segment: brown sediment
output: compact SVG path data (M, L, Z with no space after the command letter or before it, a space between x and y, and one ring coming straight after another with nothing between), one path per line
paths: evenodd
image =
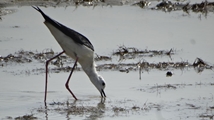
M48 7L48 6L52 7L56 7L60 6L64 7L71 6L75 6L77 7L81 5L84 6L94 6L92 7L99 6L106 6L111 5L109 6L118 5L130 4L134 6L139 6L142 8L148 8L152 10L160 10L166 12L178 11L182 11L189 14L189 10L190 11L197 13L202 13L206 15L207 15L208 12L214 12L214 2L210 2L206 0L202 1L201 3L197 3L191 4L190 3L185 1L181 2L178 2L167 0L162 1L156 4L155 7L149 8L150 4L155 4L152 2L157 2L158 0L157 1L153 1L141 0L139 2L131 3L134 1L127 1L123 3L120 1L115 0L117 1L95 0L71 0L73 1L67 0L29 0L10 0L12 1L6 0L1 0L0 3L0 18L1 20L2 13L4 13L8 14L8 12L4 12L7 9L2 10L1 8L7 7L10 6L30 6L34 5Z
M161 92L171 90L184 89L182 88L193 86L212 86L212 84L214 84L214 83L200 83L190 84L183 83L181 84L165 84L161 85L157 84L150 86L151 85L139 87L140 88L133 88L136 89L138 91L149 93L154 93L161 94ZM210 109L214 109L214 107L210 107Z
M30 115L26 115L13 118L16 120L37 120L37 117L33 117L35 116L32 114Z
M198 116L201 118L206 118L212 120L214 118L214 114L202 114Z
M161 10L165 12L177 11L181 10L187 13L189 13L190 9L193 12L197 13L199 12L201 13L214 12L214 2L210 2L206 0L204 1L200 2L202 3L197 3L191 4L188 2L184 3L186 2L177 2L167 1L163 1L159 3L153 8L150 9L154 10ZM134 4L141 6L139 7L142 7L143 5L143 7L147 5L144 5L148 3L146 3L147 1L145 0L143 0L137 3Z
M96 55L94 59L98 62L99 60L99 64L96 66L99 71L103 70L107 70L123 72L129 73L131 71L137 71L141 74L142 71L149 71L153 69L161 70L178 69L183 70L189 68L193 68L197 73L204 72L202 71L206 69L208 70L212 70L213 66L209 64L200 58L196 58L194 62L192 63L185 61L175 62L171 61L163 62L152 63L145 60L142 61L141 59L146 57L167 56L171 59L171 55L172 56L176 54L176 50L171 49L169 50L150 50L146 49L144 50L140 50L134 47L129 47L121 46L113 52L111 56L106 56ZM21 50L12 54L7 54L9 55L3 57L2 55L0 58L0 65L1 67L5 67L11 65L17 64L36 63L34 62L39 63L38 62L43 64L49 59L59 53L55 52L51 49L47 49L42 52L38 52L28 51ZM51 62L52 67L50 69L51 72L59 73L60 72L68 72L72 69L71 68L70 66L73 62L72 58L71 58L66 55L62 55L56 59ZM29 69L27 73L34 72L44 72L44 68L35 68L37 69L30 70ZM138 59L141 61L139 62L135 62L123 63L120 61L125 60L131 60L134 59ZM118 59L119 57L119 62L112 62L112 59ZM80 71L82 67L78 66L77 65L76 70ZM103 61L107 61L109 63L101 62ZM169 76L167 73L165 75ZM21 72L24 73L26 72Z

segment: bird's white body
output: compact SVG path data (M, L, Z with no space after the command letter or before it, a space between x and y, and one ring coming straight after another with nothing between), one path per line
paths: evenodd
M76 44L71 38L67 36L62 32L58 29L49 23L48 22L44 22L44 23L48 28L61 47L65 52L68 56L72 57L75 60L78 56L78 61L82 67L82 68L86 74L87 74L91 81L95 86L95 87L99 86L95 84L101 84L99 83L105 80L99 75L98 74L95 67L94 58L94 51L93 51L87 47L83 45ZM100 90L100 88L96 88L99 90ZM101 80L103 80L102 81L98 81Z
M83 45L76 44L72 39L71 41L71 38L67 36L58 29L49 23L45 22L43 23L48 27L50 31L61 47L65 52L68 56L72 57L75 60L78 56L78 61L81 65L83 69L86 68L87 68L93 64L94 60L93 61L94 57L94 51L93 51L87 47Z
M101 94L102 97L106 97L104 90L105 88L105 80L99 75L98 74L95 67L94 58L94 48L90 41L84 36L81 34L71 29L52 19L43 12L39 7L32 7L41 13L45 20L44 24L46 25L63 50L62 52L50 59L46 61L46 73L45 92L45 97L44 101L46 102L47 91L48 75L48 63L55 58L56 58L62 54L65 53L69 56L75 60L74 67L73 67L65 85L68 90L76 100L78 100L77 99L69 87L69 81L77 62L81 65L83 70L87 74L91 81Z

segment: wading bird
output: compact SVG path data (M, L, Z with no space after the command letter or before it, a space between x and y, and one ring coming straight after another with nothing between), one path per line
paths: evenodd
M47 92L48 74L48 66L49 62L64 53L66 54L75 60L73 67L65 85L65 86L74 98L76 100L77 100L76 96L72 92L69 87L69 81L72 74L77 64L77 61L82 67L82 68L89 78L96 88L97 88L101 95L101 97L106 97L104 90L106 84L105 81L102 76L99 75L96 70L94 60L94 48L90 41L83 35L80 33L74 30L69 28L47 16L40 8L36 6L31 6L36 10L41 13L45 20L44 23L50 31L63 50L62 52L50 59L46 61L46 68L45 87L45 91L44 102L46 103Z

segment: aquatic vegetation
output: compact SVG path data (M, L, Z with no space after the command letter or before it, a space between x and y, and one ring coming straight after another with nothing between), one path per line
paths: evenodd
M148 6L152 3L146 0L142 0L138 2L137 2L131 5L137 5L141 7L142 8L143 8Z
M119 48L114 51L110 56L97 55L96 53L95 57L95 61L101 61L101 63L100 63L96 66L99 71L104 70L118 71L121 72L129 73L129 71L139 71L140 80L142 71L146 71L148 72L153 69L161 70L178 69L183 70L189 68L194 68L194 70L198 73L203 72L203 70L212 70L213 66L211 65L210 65L200 58L196 58L193 64L187 61L173 62L174 61L160 62L155 63L153 62L149 62L144 59L147 57L168 56L171 59L172 56L176 54L176 50L172 49L168 50L147 50L149 49L142 50L132 47L119 46ZM13 54L9 54L5 57L1 56L0 59L0 65L1 67L5 67L9 65L22 64L30 63L34 64L36 63L40 63L44 64L46 60L54 56L59 53L53 51L52 49L47 49L41 52L35 51L36 52L31 51L27 51L21 50ZM51 62L52 68L51 66L50 71L55 73L64 72L68 72L72 69L70 66L74 61L69 57L66 55L60 55L56 60ZM42 73L44 72L44 68L36 68L32 70L27 70L24 72L19 73L24 73L29 73L28 74L36 72L36 74ZM139 60L139 62L125 62L123 63L122 61L130 60L134 60L135 59ZM78 71L82 70L80 66L77 66L75 69ZM117 62L110 62L115 59L119 59L119 61ZM172 76L172 73L168 73L167 71L166 76ZM103 61L108 61L108 63L102 62Z
M165 12L169 12L182 10L183 11L187 13L189 13L190 9L193 12L198 13L198 12L207 14L209 12L214 12L214 2L208 2L207 0L200 2L202 3L198 3L190 4L190 3L185 1L183 2L174 2L167 0L163 0L163 1L159 3L154 7L150 8L153 10L161 10ZM149 3L151 3L145 0L142 0L132 5L137 5L141 7L142 9L145 6L149 6L148 2Z
M13 118L16 120L37 120L37 117L33 117L35 116L33 114L27 115L26 115Z
M133 6L138 6L142 8L147 8L153 10L160 10L166 12L178 11L182 11L189 14L190 12L206 14L204 15L206 16L208 12L214 12L214 2L210 2L206 0L205 0L200 3L196 3L190 4L191 3L184 0L185 1L180 1L164 0L160 2L159 1L159 0L156 1L142 0L135 2L137 1L129 1L123 2L119 1L115 1L95 0L71 0L73 1L67 0L57 0L59 1L54 0L50 0L46 1L47 0L42 1L32 0L31 1L27 0L13 0L15 1L2 2L0 2L0 20L1 20L2 13L3 14L8 14L8 13L1 9L1 7L11 6L14 5L14 2L18 5L24 6L27 5L34 5L47 7L48 6L56 7L57 6L66 6L64 7L71 6L75 6L77 7L81 5L84 6L92 6L93 8L97 6L106 6L111 5L109 6L118 5L125 5L130 4ZM155 7L150 7L151 3L152 4L156 3ZM5 10L7 11L12 11L10 10Z

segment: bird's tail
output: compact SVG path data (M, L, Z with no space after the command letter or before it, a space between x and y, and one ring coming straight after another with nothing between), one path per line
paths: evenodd
M41 13L45 20L49 20L50 18L37 6L32 6L34 9Z
M32 7L43 15L45 13L37 6L32 6Z

